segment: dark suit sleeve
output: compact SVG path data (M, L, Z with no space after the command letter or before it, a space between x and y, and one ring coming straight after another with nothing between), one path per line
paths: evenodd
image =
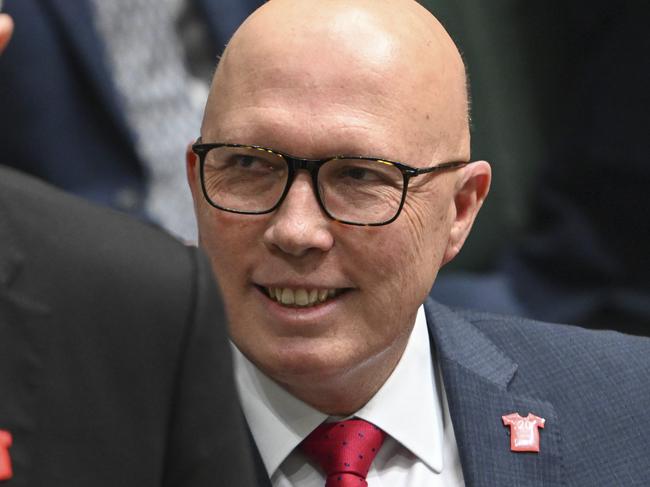
M226 337L226 327L222 302L211 275L211 268L206 258L197 250L191 249L195 266L194 305L188 320L188 327L175 386L174 401L166 458L165 486L253 486L249 448L245 440L244 425L232 378L231 354Z

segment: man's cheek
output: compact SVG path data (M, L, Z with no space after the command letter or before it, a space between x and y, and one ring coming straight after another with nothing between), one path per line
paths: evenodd
M260 240L256 236L255 226L250 224L253 222L247 222L240 216L234 219L228 213L223 212L227 217L218 216L212 218L204 227L208 230L200 233L206 237L201 241L205 243L207 253L217 253L222 256L226 255L230 257L237 256L240 258L248 253L252 250L252 246ZM244 248L248 252L241 252Z
M365 268L370 270L363 277L362 290L365 296L365 300L367 307L377 313L386 311L387 306L393 306L403 298L405 294L410 294L409 287L409 283L415 277L408 274L407 267L396 252L393 250L384 254L383 259L366 262Z

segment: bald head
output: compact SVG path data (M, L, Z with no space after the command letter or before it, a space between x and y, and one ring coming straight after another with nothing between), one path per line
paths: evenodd
M469 138L465 73L461 58L453 42L439 22L424 8L412 0L361 1L331 0L308 2L301 0L272 0L256 11L237 31L228 46L217 70L206 109L202 134L205 140L223 140L237 136L248 110L263 111L270 115L270 131L318 129L327 126L331 117L339 117L349 137L363 137L364 128L352 113L347 117L341 115L341 107L382 119L388 133L408 137L408 143L419 145L425 143L431 147L431 160L469 158ZM296 127L286 127L287 111L295 113Z

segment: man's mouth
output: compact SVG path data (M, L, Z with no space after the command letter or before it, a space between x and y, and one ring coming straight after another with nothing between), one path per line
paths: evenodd
M284 306L299 307L308 307L318 305L338 296L346 290L344 289L317 289L297 288L265 287L264 289L269 297Z

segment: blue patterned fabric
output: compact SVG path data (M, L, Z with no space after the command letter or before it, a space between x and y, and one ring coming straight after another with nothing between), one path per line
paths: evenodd
M581 328L530 321L525 319L465 311L456 312L430 300L425 305L432 343L438 355L467 486L650 486L650 438L645 420L650 403L650 339L630 336L610 331L592 331ZM523 416L530 412L546 420L544 429L540 431L540 453L510 452L509 429L502 424L501 415L518 411Z

